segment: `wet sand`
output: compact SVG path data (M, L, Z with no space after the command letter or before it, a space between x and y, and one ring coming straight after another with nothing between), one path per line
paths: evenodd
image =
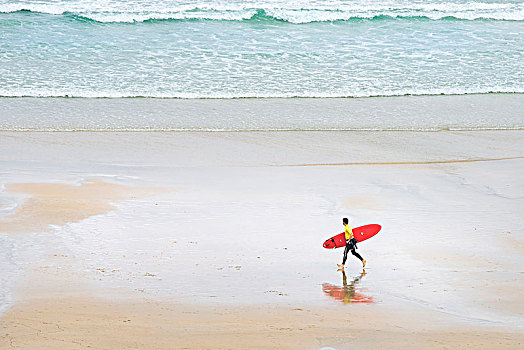
M495 327L466 324L459 317L423 309L406 304L390 305L374 305L374 301L354 299L352 304L328 303L322 305L305 305L299 301L283 305L279 303L247 304L180 302L176 297L159 300L137 295L121 289L110 288L100 289L82 280L71 279L68 269L52 270L41 268L33 270L19 295L21 301L4 314L0 321L2 328L0 344L5 349L80 349L84 348L107 349L297 349L350 349L354 348L373 349L380 347L392 348L501 349L520 349L524 343L524 335L521 330L510 327ZM54 257L64 262L64 257Z
M55 133L3 132L0 137L6 151L0 157L3 170L0 215L1 312L0 348L73 349L87 347L110 349L153 348L317 349L322 348L441 348L518 349L524 342L524 306L517 291L522 291L524 184L518 175L524 171L524 132L512 131L438 132L268 132L216 133ZM359 251L369 262L364 275L357 259L350 257L344 277L335 267L343 252L322 250L322 241L341 230L340 217L349 216L353 225L375 222L384 226L378 237L360 245Z
M499 349L520 349L524 343L524 334L513 329L462 326L451 323L431 313L421 314L409 309L401 310L389 309L373 310L356 307L351 309L341 308L295 308L287 306L257 306L253 307L225 306L208 307L200 305L161 303L146 300L126 303L116 302L109 303L69 296L61 299L44 299L16 306L4 316L1 322L4 330L0 342L3 349L81 349L86 347L100 349L272 349L318 349L322 348L349 349L355 348L374 349L378 347L394 348Z
M137 188L88 179L78 186L58 183L29 183L7 184L6 191L13 193L24 194L29 196L16 210L13 214L0 218L0 226L3 233L27 233L43 231L49 229L50 225L62 226L68 223L78 222L91 216L104 214L117 208L111 203L116 203L152 195L161 191L168 191L168 189L147 189Z
M234 99L110 98L0 98L0 112L4 111L0 124L0 130L36 131L41 130L127 131L140 130L149 131L216 130L371 130L441 130L504 129L523 128L522 111L524 103L523 94L494 94L443 95L358 98L244 98Z

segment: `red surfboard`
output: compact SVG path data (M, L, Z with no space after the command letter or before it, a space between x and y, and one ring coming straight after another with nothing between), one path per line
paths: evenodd
M381 226L377 224L369 224L363 226L357 227L352 229L353 236L357 239L357 243L367 240L375 235L381 230ZM323 247L327 249L339 248L340 247L345 247L346 243L345 237L345 233L343 232L332 237L328 239L323 243Z

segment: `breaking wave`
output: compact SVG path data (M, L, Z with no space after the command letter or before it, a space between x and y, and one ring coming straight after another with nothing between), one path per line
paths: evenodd
M196 21L200 20L219 21L274 21L298 24L321 22L337 22L367 20L389 20L393 19L416 20L479 20L524 21L524 3L477 3L455 4L450 3L422 4L407 4L397 7L388 5L380 6L321 6L306 8L278 7L252 7L237 5L220 6L216 5L182 6L161 8L149 6L139 7L121 8L116 11L114 6L97 6L91 9L87 6L69 5L69 3L59 4L8 4L0 5L0 13L46 14L71 17L79 19L104 23L134 23L162 21Z

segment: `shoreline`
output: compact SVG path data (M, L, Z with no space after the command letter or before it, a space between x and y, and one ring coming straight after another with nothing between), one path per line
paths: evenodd
M478 96L487 95L524 94L524 91L488 91L486 92L475 92L453 93L423 93L419 94L415 93L411 93L387 95L377 94L379 95L353 96L309 96L270 96L266 97L262 96L249 96L227 97L167 97L145 96L135 95L137 96L96 96L92 97L86 96L74 96L64 95L60 96L56 95L41 96L19 95L14 96L6 95L0 95L0 98L16 98L25 99L34 98L38 99L42 98L71 99L154 99L163 100L167 99L182 100L216 100L259 99L263 100L294 99L357 99L380 98L413 97L451 96L480 95Z

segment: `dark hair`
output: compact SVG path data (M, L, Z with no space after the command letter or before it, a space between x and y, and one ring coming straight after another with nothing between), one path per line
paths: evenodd
M348 224L348 218L343 218L343 222L344 224Z

